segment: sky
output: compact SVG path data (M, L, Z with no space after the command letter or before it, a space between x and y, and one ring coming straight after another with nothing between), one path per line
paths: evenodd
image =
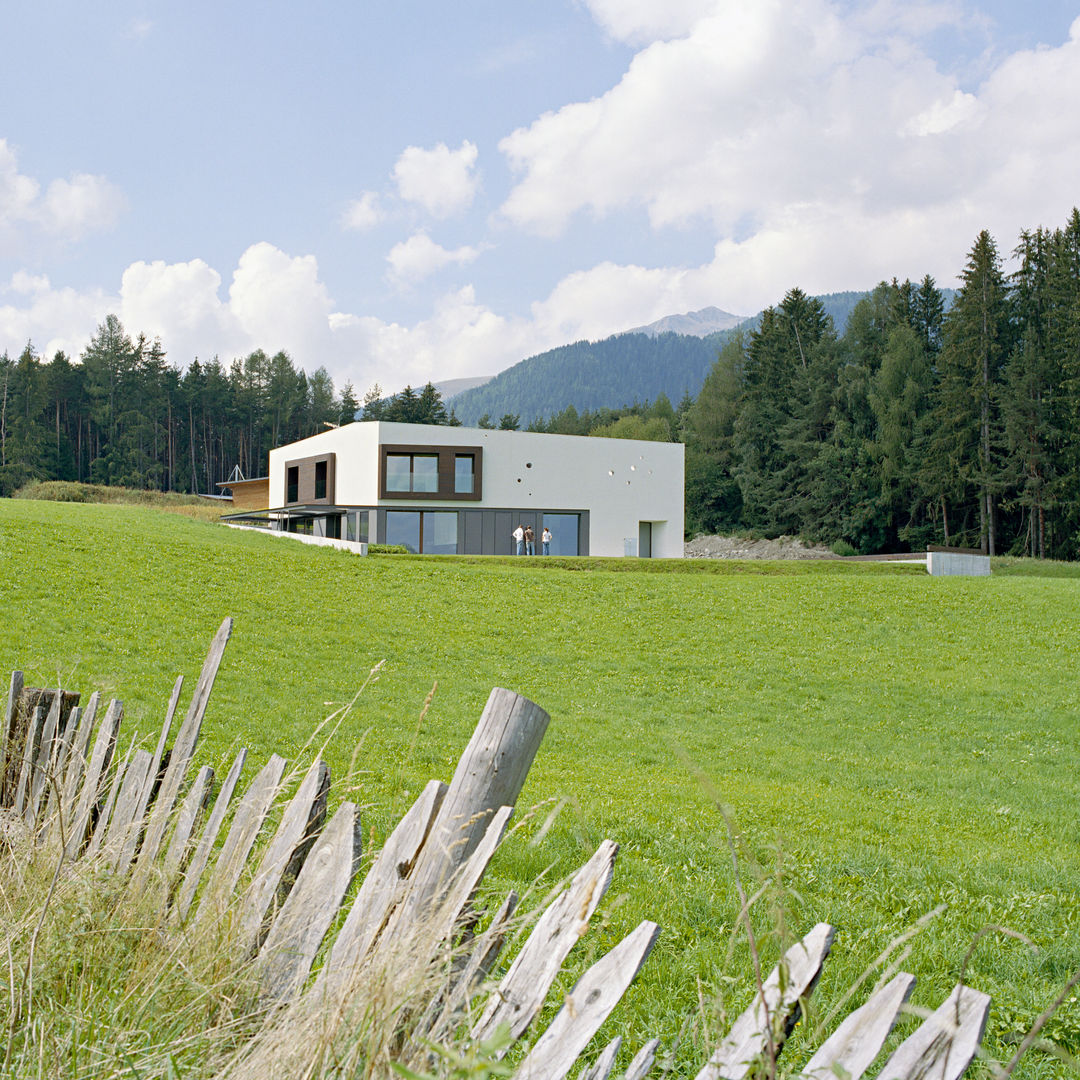
M796 286L812 294L871 287L881 279L931 276L951 288L980 229L990 229L1006 258L1024 228L1061 226L1080 199L1080 0L456 0L309 0L304 5L273 0L38 0L6 10L0 104L0 352L79 355L107 313L118 315L129 334L160 338L172 364L284 349L307 372L325 365L339 389L350 381L357 392L495 373L536 352L708 306L750 316Z

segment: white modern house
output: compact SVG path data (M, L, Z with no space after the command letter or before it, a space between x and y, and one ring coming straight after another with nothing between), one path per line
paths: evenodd
M354 542L402 544L418 553L513 554L513 530L520 524L533 528L539 555L543 528L552 531L551 555L681 557L683 553L684 487L684 449L681 444L496 430L367 421L349 424L270 451L268 510L232 518L260 519L274 529Z

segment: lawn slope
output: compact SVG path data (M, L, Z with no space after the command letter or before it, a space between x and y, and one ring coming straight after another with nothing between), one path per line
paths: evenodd
M375 664L385 663L325 749L336 778L357 770L335 795L360 798L376 841L430 776L448 779L492 686L514 688L548 709L553 719L520 805L568 801L543 844L527 844L544 813L509 843L496 864L496 883L527 882L549 866L559 875L581 863L604 835L622 843L603 930L582 945L602 950L646 916L663 925L661 941L614 1022L634 1047L653 1033L672 1043L688 1015L687 1040L750 999L749 961L742 945L727 953L736 914L731 861L711 789L732 811L748 876L783 872L755 913L765 936L784 921L800 934L820 919L837 924L839 936L819 991L822 1005L833 1003L894 936L941 902L949 906L914 942L905 967L919 976L914 1002L934 1006L952 987L973 934L993 922L1031 936L1041 951L992 934L974 952L967 979L995 997L987 1044L999 1058L1080 962L1080 854L1076 816L1080 750L1080 660L1076 654L1080 579L1013 574L981 579L932 579L921 573L827 563L704 568L690 572L581 571L518 561L352 556L135 507L0 500L0 672L22 667L29 682L112 691L124 697L128 730L155 731L176 673L189 674L188 694L213 631L226 614L237 620L204 727L203 757L217 763L239 742L261 763L272 750L296 760L320 720L351 700ZM1051 1025L1050 1035L1080 1053L1080 1009L1074 999ZM1032 1057L1026 1076L1060 1068ZM422 705L435 680L439 686L421 722Z

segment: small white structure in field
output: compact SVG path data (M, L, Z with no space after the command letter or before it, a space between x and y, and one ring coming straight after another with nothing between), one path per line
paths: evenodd
M933 576L989 576L991 572L990 557L981 553L968 551L945 551L932 549L927 550L926 563L928 573Z
M514 554L518 550L513 534L519 525L533 530L536 555L544 554L543 533L550 530L550 555L683 557L684 453L683 444L371 421L349 424L273 450L270 454L270 510L232 517L234 521L259 518L276 529L353 542L401 544L419 553Z

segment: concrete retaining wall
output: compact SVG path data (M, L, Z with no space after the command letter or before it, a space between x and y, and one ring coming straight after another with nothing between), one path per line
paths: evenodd
M948 552L930 551L927 554L927 571L933 576L990 576L990 556Z

